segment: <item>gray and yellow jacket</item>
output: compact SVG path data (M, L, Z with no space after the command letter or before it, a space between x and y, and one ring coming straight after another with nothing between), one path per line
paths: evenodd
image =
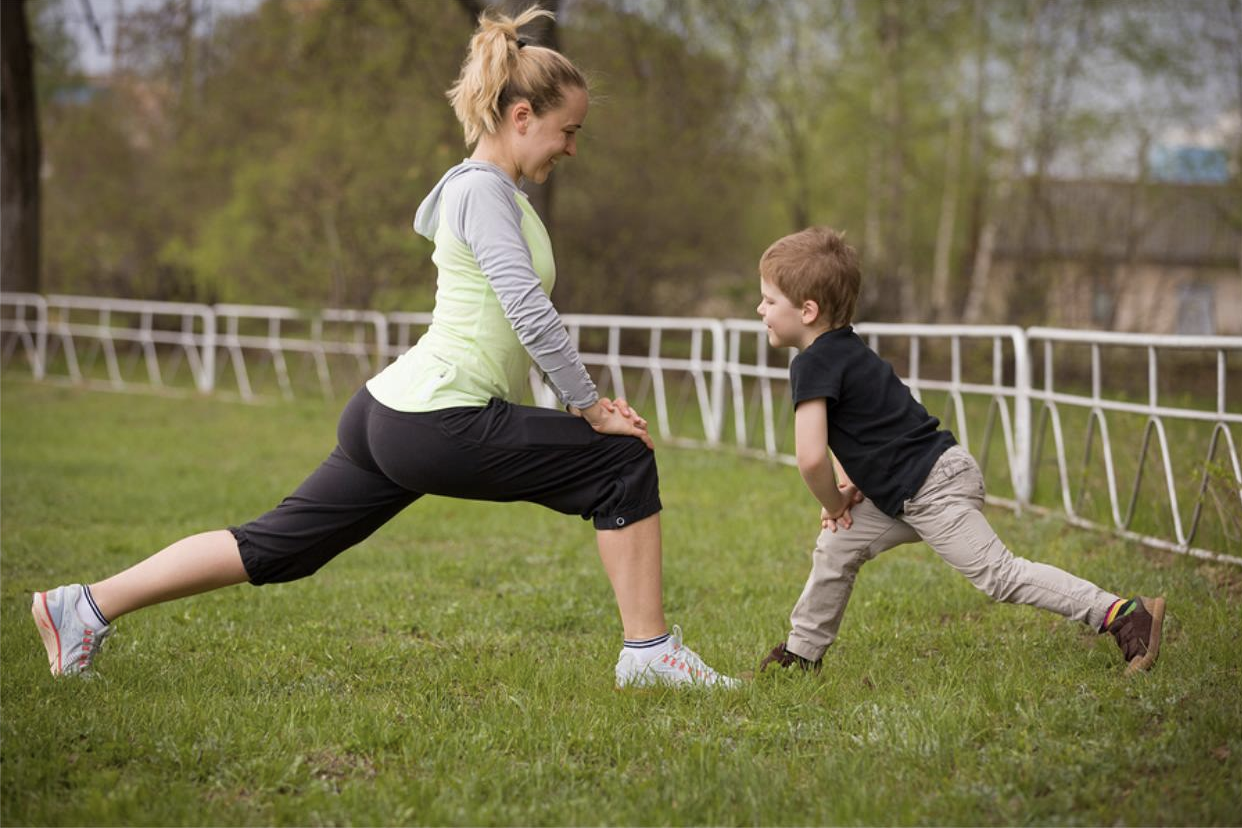
M485 162L467 160L449 170L418 208L413 228L436 244L432 258L439 271L432 325L412 348L366 383L370 392L381 404L398 411L423 412L458 406L485 406L493 396L516 403L522 396L532 358L563 404L584 408L598 400L597 392L549 296L555 281L555 265L548 233L526 195L502 169Z

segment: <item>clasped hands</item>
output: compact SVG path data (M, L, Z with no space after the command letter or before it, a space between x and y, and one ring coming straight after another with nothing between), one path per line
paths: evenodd
M579 409L573 406L569 406L569 413L582 417L599 433L639 437L649 449L655 449L647 427L647 421L631 408L626 400L619 398L615 400L600 396L597 402L584 409Z
M851 509L855 505L862 502L865 498L862 492L852 483L838 485L843 504L839 510L831 511L825 507L821 507L821 528L829 530L834 533L839 529L849 529L852 525Z

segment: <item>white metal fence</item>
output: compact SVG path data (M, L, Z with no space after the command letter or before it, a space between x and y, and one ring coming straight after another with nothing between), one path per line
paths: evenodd
M1156 336L1017 327L860 324L856 328L872 348L891 361L913 392L977 456L988 477L991 502L1014 509L1056 512L1075 525L1104 530L1163 549L1242 565L1242 473L1236 431L1242 423L1242 337ZM118 390L225 394L247 401L346 394L413 344L430 323L430 314L331 309L314 312L285 307L172 303L74 296L0 293L0 363L7 373L26 372L35 379ZM662 440L700 446L730 446L740 452L792 464L792 410L788 389L789 349L770 349L761 322L731 319L566 315L564 320L603 393L627 397L646 413ZM553 406L556 400L532 372L531 400Z

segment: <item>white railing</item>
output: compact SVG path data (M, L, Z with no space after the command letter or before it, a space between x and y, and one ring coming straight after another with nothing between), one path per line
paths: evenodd
M160 388L174 381L184 360L196 389L202 392L212 391L215 353L215 316L210 308L202 305L56 295L3 294L0 300L0 331L5 337L3 349L4 365L19 344L37 379L50 378L50 366L62 363L65 377L75 383L123 389L137 382ZM39 326L32 337L29 330L32 309ZM140 365L145 372L145 381L133 377ZM103 377L92 371L102 357Z
M1030 371L1023 330L1016 327L861 323L854 328L878 354L889 339L908 340L904 361L907 370L902 379L921 402L926 391L944 392L947 410L940 418L952 426L960 442L969 450L972 446L970 421L965 412L965 397L977 394L987 400L988 410L979 453L985 466L995 423L1000 421L1014 499L995 499L1010 506L1027 502L1031 491L1029 472L1029 445L1024 438L1030 427L1029 377ZM730 355L725 369L731 384L736 445L742 452L753 453L746 419L756 400L762 417L763 446L757 452L793 465L793 454L778 448L778 435L788 432L788 414L788 368L794 352L783 348L778 356L768 345L765 326L759 321L725 320ZM963 357L963 342L984 344L990 346L990 371L984 382L966 375ZM948 373L938 379L923 372L924 344L932 340L947 343ZM783 386L779 395L786 417L778 416L773 384ZM753 358L742 357L745 342L753 341ZM744 389L747 379L754 380L749 407Z
M612 396L638 399L652 398L658 434L665 439L716 445L720 442L725 414L723 399L725 367L724 326L719 320L699 318L588 315L570 314L563 318L585 364L606 371L607 382L600 383ZM676 426L678 405L692 390L703 435L701 440L684 436ZM554 406L557 400L542 382L535 380L536 399L543 405ZM628 353L622 342L625 333L642 334L643 346ZM601 351L585 339L593 331L601 334ZM631 382L627 387L626 372L631 373ZM670 375L680 378L680 382L670 381Z
M1194 546L1218 454L1222 454L1226 484L1237 495L1235 482L1242 483L1242 466L1232 429L1242 423L1242 401L1235 399L1230 411L1228 355L1234 355L1234 395L1242 391L1237 360L1242 357L1242 337L1175 336L1075 331L1033 327L1026 332L1032 349L1042 352L1043 384L1030 390L1030 398L1040 405L1034 436L1033 465L1039 465L1047 432L1051 429L1060 505L1069 523L1103 530L1158 547L1208 557L1226 557ZM1215 375L1211 409L1162 404L1160 355L1189 353L1197 359L1208 356ZM1166 508L1173 538L1161 538L1133 529L1153 436L1158 448L1164 498L1155 501ZM1102 351L1106 348L1130 355L1127 363L1141 362L1145 373L1145 393L1141 402L1106 393ZM1126 415L1141 420L1142 437L1132 465L1130 491L1124 507L1118 486L1121 475L1107 414L1114 413L1113 424ZM1089 353L1089 393L1057 391L1055 345L1084 347ZM1195 461L1193 446L1173 444L1169 434L1170 424L1199 424L1199 435L1209 432L1196 486L1178 480L1174 470L1174 459ZM1086 411L1087 421L1082 466L1077 495L1071 483L1062 408ZM1108 507L1108 521L1092 520L1081 512L1098 433ZM1188 492L1193 495L1192 511L1186 520L1182 505Z
M1242 547L1242 469L1234 430L1242 424L1242 337L1167 337L1034 328L863 323L856 328L872 348L891 361L914 393L987 468L994 449L1007 465L1004 473L989 474L990 501L1016 510L1059 511L1072 524L1105 531L1165 549L1242 565L1242 558L1226 552ZM347 392L409 348L430 324L431 314L330 309L317 312L270 306L171 303L87 297L0 294L0 357L6 371L23 365L33 378L96 387L176 393L231 393L246 401ZM604 394L627 397L646 412L663 440L710 447L729 442L740 452L793 464L788 367L793 351L770 348L761 322L691 318L567 315L563 319ZM1170 403L1163 389L1179 372L1160 371L1162 354L1175 353L1198 374L1214 374L1211 406ZM1103 349L1137 351L1146 374L1146 392L1139 401L1108 385L1118 374L1104 370ZM1167 525L1157 527L1138 503L1153 442L1162 472L1155 502ZM1051 432L1056 485L1051 499L1038 490L1047 433ZM1220 516L1223 535L1209 548L1200 542L1208 500ZM1143 420L1134 450L1113 448L1126 417ZM556 405L555 398L532 371L531 398L539 404ZM1080 390L1056 381L1065 367L1084 375ZM1105 480L1097 486L1089 480L1097 444ZM1086 349L1087 356L1055 363L1055 349ZM1174 463L1200 460L1190 480L1175 474ZM1076 439L1084 449L1081 469L1071 463L1067 450ZM1207 448L1199 453L1180 444L1191 432ZM1106 516L1090 514L1102 488L1108 508ZM1121 480L1130 481L1128 498L1118 494Z
M35 380L43 379L46 371L45 362L47 348L48 312L46 299L41 295L25 293L2 293L0 297L0 365L7 366L19 346Z

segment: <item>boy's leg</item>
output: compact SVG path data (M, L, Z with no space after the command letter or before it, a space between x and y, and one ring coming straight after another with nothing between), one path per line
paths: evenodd
M812 569L801 595L790 616L792 629L785 644L785 651L812 662L817 662L835 639L858 571L862 564L884 551L898 545L919 540L918 536L910 526L883 513L868 499L851 509L853 524L850 529L824 530L819 536L812 557Z
M984 481L976 462L964 448L957 446L945 452L915 496L905 503L904 519L942 558L966 577L979 589L997 601L1033 605L1085 623L1100 629L1111 606L1121 598L1056 567L1014 556L997 536L982 512L984 501Z

